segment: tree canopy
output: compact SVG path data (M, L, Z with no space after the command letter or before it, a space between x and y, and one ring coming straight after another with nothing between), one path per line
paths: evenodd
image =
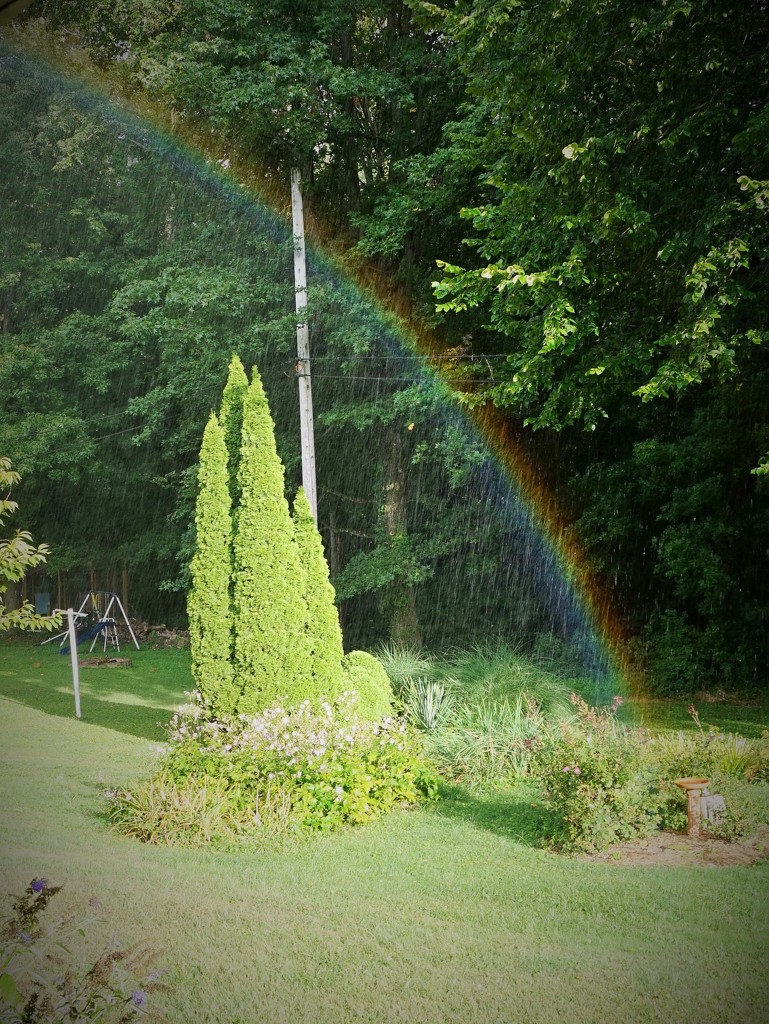
M209 131L225 168L230 155L259 164L266 186L277 187L294 164L302 167L310 213L323 218L350 265L366 261L402 292L436 332L433 347L453 391L403 360L394 329L320 259L311 268L310 300L318 427L321 521L343 619L355 617L356 642L382 634L441 641L513 621L527 631L552 628L560 591L534 582L536 560L515 502L490 503L496 484L481 446L452 408L494 406L514 424L588 554L594 572L612 588L629 634L662 686L691 688L699 681L752 681L767 650L766 552L769 547L766 471L769 436L767 335L769 11L724 0L590 0L407 2L234 3L115 4L38 0L27 17L80 42L120 88L165 105L171 122ZM111 508L102 533L173 588L188 583L196 443L235 349L269 376L279 447L290 477L298 465L291 365L293 321L289 234L277 222L217 190L212 172L190 175L176 155L164 162L144 135L109 113L94 117L63 92L6 70L1 84L7 218L1 283L4 353L0 384L12 400L0 437L22 466L30 490L29 521L74 561L89 520L78 494L98 503L118 486L142 496L137 506ZM468 578L478 583L473 614L434 623ZM57 523L43 497L53 481L66 514Z

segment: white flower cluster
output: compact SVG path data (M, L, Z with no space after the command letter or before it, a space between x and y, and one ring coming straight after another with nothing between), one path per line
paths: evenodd
M325 701L314 707L307 699L296 707L287 707L280 703L264 710L255 716L241 716L237 720L220 721L213 717L197 691L187 695L191 702L180 708L171 720L170 735L172 742L194 741L207 748L216 748L225 753L244 751L281 761L295 770L300 765L324 772L338 756L374 747L403 749L407 727L403 721L388 716L375 724L361 720L356 714L357 694L353 691L347 691L333 702Z
M258 715L245 721L243 730L236 740L237 746L255 751L271 751L291 765L300 763L323 770L327 767L323 762L339 753L350 752L357 747L370 747L376 743L381 746L395 743L402 750L405 725L390 717L376 723L363 722L356 714L357 693L347 691L333 702L324 701L315 709L307 699L295 708L287 709L280 704L264 710Z
M181 742L187 740L195 740L206 746L217 746L221 737L237 732L240 724L233 722L221 722L217 720L200 692L198 690L184 693L188 699L187 703L179 707L169 722L169 738L171 742Z

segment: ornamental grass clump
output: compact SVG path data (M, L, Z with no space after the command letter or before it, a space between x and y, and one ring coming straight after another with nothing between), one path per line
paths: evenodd
M536 700L522 692L514 701L482 699L476 703L454 704L446 717L428 736L427 748L439 771L446 777L463 783L487 785L505 785L529 778L532 755L537 743L541 741L549 727Z
M374 653L377 659L382 665L392 685L394 692L399 696L404 686L413 678L434 678L439 668L435 660L430 654L423 650L407 644L391 642L387 643L380 643Z
M374 722L364 720L356 712L356 695L350 691L333 700L313 704L307 700L293 707L279 701L255 714L216 720L198 695L172 719L171 744L161 771L163 790L174 789L177 795L163 798L169 806L165 819L156 799L152 808L140 789L125 789L112 794L109 816L115 828L151 842L197 845L204 841L199 823L185 824L189 817L187 806L179 808L179 792L199 801L203 790L211 799L197 806L212 839L219 842L334 829L345 824L363 824L396 807L408 806L437 795L437 778L422 757L419 736L404 722L390 716ZM142 804L147 818L142 822Z

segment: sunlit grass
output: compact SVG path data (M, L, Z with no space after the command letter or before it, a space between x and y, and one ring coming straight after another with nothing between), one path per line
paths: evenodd
M163 1008L172 1022L364 1022L413 1021L421 1024L511 1022L601 1021L755 1022L767 1003L764 951L769 943L769 869L622 869L562 858L533 848L542 815L532 791L521 789L486 795L455 789L433 808L395 814L372 826L266 850L229 853L150 847L110 834L100 813L101 789L148 772L155 755L147 741L0 700L0 855L4 893L19 892L36 875L66 886L62 898L80 903L97 895L108 918L93 939L150 940L170 974Z
M748 702L739 703L732 701L703 701L696 698L668 699L654 699L650 698L636 703L633 709L636 723L656 731L696 730L697 726L688 711L690 704L695 707L703 727L706 731L710 725L719 732L737 734L751 738L759 738L769 727L769 703L766 698Z
M164 727L174 710L184 699L184 693L193 687L188 650L139 650L126 646L118 655L131 660L130 667L98 668L82 667L79 672L82 717L85 722L159 741L165 737ZM48 714L68 718L75 715L74 696L70 656L61 654L54 643L41 646L31 637L22 637L0 639L0 695ZM79 656L81 661L88 661L89 654L81 649Z
M82 670L84 721L75 721L67 658L24 642L0 644L0 692L10 699L0 699L0 893L20 892L34 875L65 886L65 898L80 903L96 894L108 916L97 937L105 942L115 934L126 943L148 937L169 969L164 1008L171 1022L231 1024L270 1021L323 1024L351 1021L457 1022L653 1021L754 1023L769 996L763 958L769 943L769 865L744 869L623 869L559 857L537 848L548 821L534 789L524 786L486 792L449 786L436 806L392 815L372 826L256 850L221 852L145 846L109 832L102 811L102 790L149 774L157 756L158 727L191 686L187 651L123 652L134 661L130 669ZM731 721L759 727L757 710L723 705Z

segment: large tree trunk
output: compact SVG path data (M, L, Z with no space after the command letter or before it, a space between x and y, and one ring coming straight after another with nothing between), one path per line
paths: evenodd
M383 501L382 518L386 535L392 541L407 535L408 521L407 510L406 476L402 437L397 423L391 423L384 433L383 484ZM389 623L390 639L396 643L421 647L421 638L413 586L403 579L397 579L382 593L381 608Z

